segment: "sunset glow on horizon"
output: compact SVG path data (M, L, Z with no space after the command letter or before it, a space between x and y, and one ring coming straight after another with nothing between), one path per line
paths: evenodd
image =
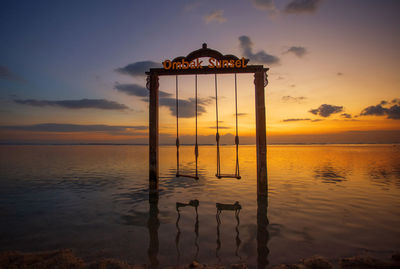
M3 0L0 11L0 155L1 165L0 196L1 211L0 268L54 268L221 269L334 268L399 268L400 259L400 0L157 0L147 1L125 0L38 0Z
M313 1L313 6L290 9L287 1L186 1L149 3L129 1L82 3L27 2L23 5L7 2L1 12L2 22L0 28L6 38L0 45L0 143L121 143L144 144L148 142L148 93L144 71L154 67L161 67L163 61L187 54L200 48L203 43L224 54L231 54L249 59L249 64L260 64L270 68L266 87L267 143L400 143L400 56L399 1ZM198 120L200 143L207 144L214 143L216 120L214 75L198 75ZM255 143L254 76L249 74L237 74L238 90L239 134L243 144ZM160 77L160 144L174 144L176 132L175 103L175 77ZM232 144L235 131L234 74L218 75L218 87L220 130L227 144ZM181 107L179 123L179 132L184 143L193 144L194 126L194 75L178 76Z

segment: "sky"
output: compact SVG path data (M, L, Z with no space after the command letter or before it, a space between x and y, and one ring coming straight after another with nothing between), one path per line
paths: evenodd
M234 0L138 1L129 0L101 1L3 1L0 16L0 143L148 143L148 94L144 72L153 67L159 67L164 60L186 55L207 43L209 48L249 59L249 64L261 64L269 68L266 91L267 143L400 143L400 16L400 0ZM198 75L198 106L199 142L214 143L216 120L214 75ZM242 143L255 143L254 77L250 74L237 74L238 90L239 133ZM218 75L219 124L223 143L233 143L235 131L234 74ZM175 77L160 77L160 142L164 144L175 143L176 126L175 111ZM193 143L195 131L194 103L194 75L178 76L180 107L179 132L183 143Z

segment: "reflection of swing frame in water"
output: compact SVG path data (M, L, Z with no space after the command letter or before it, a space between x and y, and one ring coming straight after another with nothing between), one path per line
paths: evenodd
M198 210L199 202L196 198L195 200L190 200L190 202L188 203L184 203L176 202L176 210L178 214L176 222L177 233L176 236L175 241L177 252L177 262L179 265L180 255L180 251L179 247L180 235L181 233L179 225L180 217L180 208L190 206L195 208L196 217L195 226L194 233L195 231L195 241L196 251L194 259L197 260L197 258L199 251L198 236L199 238L199 221Z
M217 224L217 239L216 256L221 263L221 260L219 255L219 251L221 247L220 232L221 219L220 218L222 211L233 211L235 212L235 216L237 223L235 228L236 232L236 244L235 255L241 259L241 257L238 252L239 252L239 248L241 243L240 236L239 228L240 222L239 215L240 211L242 208L238 201L237 201L233 204L228 204L216 203L217 212L216 216Z
M257 200L257 232L256 236L257 244L257 269L264 269L269 264L268 259L269 250L267 245L270 236L268 230L268 226L269 222L267 216L268 201L267 197L260 196ZM158 217L159 210L158 209L158 193L149 193L149 217L147 225L149 234L149 238L148 255L150 263L150 268L154 269L158 268L159 262L157 257L159 249L158 231L160 224ZM236 255L241 259L238 252L241 242L239 235L239 213L241 209L241 205L237 202L234 204L216 204L217 212L216 218L217 220L217 242L216 257L220 260L218 251L221 247L220 234L220 225L221 223L220 216L223 210L235 211L235 216L237 220L236 231ZM199 205L199 200L191 200L188 204L180 203L176 203L176 208L178 215L176 223L177 233L175 241L178 253L178 264L180 259L179 246L180 230L179 226L180 214L180 208L188 206L194 207L196 212L195 233L196 237L195 241L196 249L196 259L199 251L198 239L199 237L199 221L197 209Z

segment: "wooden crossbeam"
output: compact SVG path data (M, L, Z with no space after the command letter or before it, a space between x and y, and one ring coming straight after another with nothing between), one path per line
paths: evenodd
M147 75L154 74L159 76L176 75L183 75L206 74L218 74L241 73L246 73L265 72L269 70L269 68L264 68L263 65L249 65L244 68L210 68L206 66L202 68L188 69L181 69L167 70L163 68L151 68L149 72L146 72Z

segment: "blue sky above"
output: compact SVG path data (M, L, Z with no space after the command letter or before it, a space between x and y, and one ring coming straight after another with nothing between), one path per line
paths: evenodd
M288 128L281 126L284 120L293 118L300 119L312 116L308 111L324 104L343 106L346 113L356 115L367 107L400 97L398 72L400 57L399 49L400 41L399 18L400 2L395 0L376 1L372 0L302 0L265 1L260 0L210 1L119 1L3 1L0 13L0 30L2 37L0 44L0 95L2 107L0 113L2 126L52 123L79 124L135 125L142 126L147 122L147 104L139 98L116 90L116 83L144 85L144 77L134 77L116 72L116 69L139 61L153 61L159 63L199 48L203 42L224 53L232 53L240 57L247 53L240 46L239 37L246 36L251 40L253 63L259 62L271 68L267 103L272 111L268 116L273 130L293 133L293 122ZM53 102L72 102L83 99L92 99L108 101L127 106L127 110L94 109L90 107L84 111L55 105L32 106L32 102L15 102L14 100L31 100ZM295 98L303 97L307 104L299 105L294 115L287 112L293 108L293 104L281 104L284 96ZM173 82L166 80L160 90L173 93ZM255 55L271 55L280 60L275 62L264 61ZM385 129L397 129L392 121L383 124ZM251 83L251 77L243 80Z

